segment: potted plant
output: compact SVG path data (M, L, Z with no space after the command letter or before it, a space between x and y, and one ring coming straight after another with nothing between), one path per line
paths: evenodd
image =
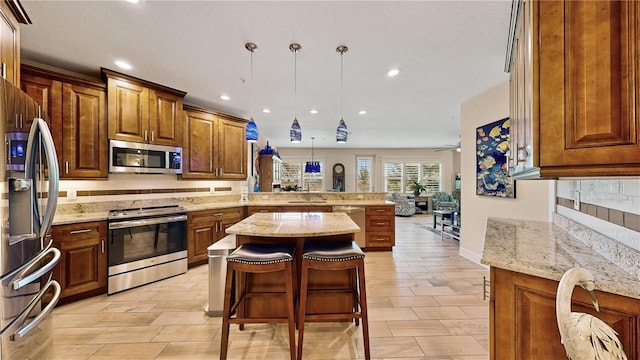
M413 192L416 197L420 195L421 193L422 192L426 190L426 187L423 185L415 181L413 181L413 182L410 186L410 188Z

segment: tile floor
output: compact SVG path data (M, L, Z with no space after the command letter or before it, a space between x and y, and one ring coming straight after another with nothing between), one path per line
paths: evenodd
M429 215L417 215L407 218L396 217L396 245L392 252L369 252L365 255L372 359L484 360L488 358L488 302L482 299L483 276L488 276L488 270L458 255L458 242L450 239L441 240L439 236L415 224L428 224L433 218ZM54 352L56 359L158 359L218 359L219 353L221 318L207 316L204 312L208 297L207 268L206 264L182 275L110 296L100 296L59 307L53 312ZM364 359L361 329L350 323L312 323L305 326L304 359ZM288 359L288 340L286 324L247 325L242 332L234 325L231 330L229 359Z

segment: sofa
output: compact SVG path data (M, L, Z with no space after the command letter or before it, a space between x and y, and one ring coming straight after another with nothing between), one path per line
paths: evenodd
M458 211L458 203L456 199L450 194L445 192L435 192L432 197L433 210L446 211L450 212L454 211Z
M399 193L395 192L387 196L387 200L391 201L395 203L395 216L413 216L416 212L415 204L414 195L410 194L406 195L402 195Z

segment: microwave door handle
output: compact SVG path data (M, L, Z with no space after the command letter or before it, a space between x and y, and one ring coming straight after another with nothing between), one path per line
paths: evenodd
M55 212L58 200L59 174L58 161L52 137L47 124L42 118L34 118L29 136L27 150L27 156L25 160L25 174L27 178L35 179L37 170L36 165L39 144L43 145L48 166L48 190L47 201L43 217L39 227L39 237L44 238L50 229ZM39 221L39 211L37 201L34 201L34 212ZM37 199L37 186L34 186L33 194Z

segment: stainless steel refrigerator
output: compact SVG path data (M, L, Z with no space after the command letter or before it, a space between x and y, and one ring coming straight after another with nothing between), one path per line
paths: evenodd
M0 297L0 332L1 336L0 351L0 360L29 359L47 359L51 357L53 349L51 312L57 303L60 293L60 286L52 277L52 270L60 258L60 251L53 247L49 232L57 204L59 175L57 158L51 134L37 103L25 93L4 79L0 79L0 131L5 141L5 146L0 147L0 281L2 285Z

